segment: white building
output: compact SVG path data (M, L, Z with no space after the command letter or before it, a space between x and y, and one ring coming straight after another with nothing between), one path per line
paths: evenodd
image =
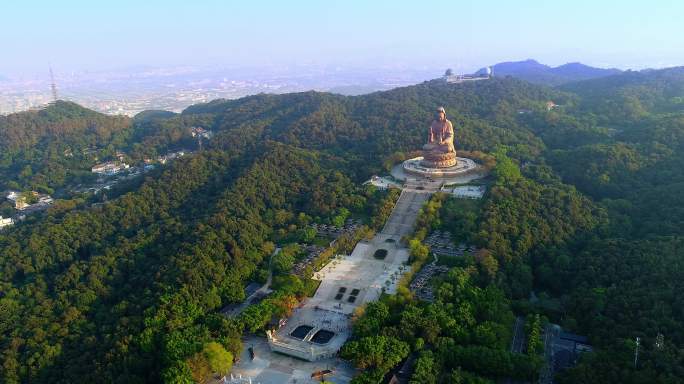
M387 189L392 187L401 188L401 187L402 186L395 182L384 177L380 177L376 175L375 175L371 177L371 179L363 183L364 185L367 184L371 184L378 188L379 189Z
M2 228L13 225L14 223L13 219L11 218L3 218L1 215L0 218L0 228Z
M457 198L479 199L482 198L486 190L486 186L460 186L454 188L452 192L453 196Z
M16 191L9 191L8 196L7 194L7 199L12 201L15 202L19 199L21 198L21 193Z
M492 71L491 67L482 68L473 74L453 74L453 71L450 69L446 71L443 77L444 81L448 83L459 83L469 81L474 81L490 79L492 76Z
M91 168L91 172L94 173L108 175L114 175L120 172L125 169L127 169L130 167L128 164L121 162L107 162L105 163L97 164Z

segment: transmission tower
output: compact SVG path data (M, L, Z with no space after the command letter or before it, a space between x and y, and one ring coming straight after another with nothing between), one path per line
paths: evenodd
M640 337L636 337L635 344L635 350L634 363L634 367L637 368L638 361L638 357L640 342Z
M51 81L51 90L52 94L53 102L56 102L58 99L57 89L53 72L51 65L50 64L49 69Z

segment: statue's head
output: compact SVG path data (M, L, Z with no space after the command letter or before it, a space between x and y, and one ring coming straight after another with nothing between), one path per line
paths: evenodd
M446 118L446 113L444 108L442 107L438 107L436 111L436 118L441 121L444 121Z

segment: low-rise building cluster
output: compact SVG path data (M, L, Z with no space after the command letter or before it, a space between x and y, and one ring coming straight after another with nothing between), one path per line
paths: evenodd
M35 191L25 192L10 191L7 195L7 199L14 202L15 208L16 210L25 212L36 211L48 208L55 200L49 195L39 193Z
M106 173L102 173L96 183L85 185L79 184L73 191L77 193L91 193L96 194L104 190L109 190L114 186L121 182L133 179L154 169L155 165L146 163L142 166L131 166L126 168L126 172ZM109 176L117 176L115 177L107 177Z
M147 158L141 166L131 166L123 161L127 155L121 151L117 151L115 157L119 160L115 160L97 164L91 168L91 172L100 175L98 179L97 183L85 186L79 185L75 191L81 193L97 193L103 190L109 190L113 186L122 181L132 179L154 169L156 162L163 164L170 161L181 157L191 152L184 150L174 152L170 152L164 155L160 156L155 160Z
M129 164L119 161L111 161L107 162L94 165L91 169L92 174L93 173L110 176L115 175L126 169L130 168Z
M485 67L480 69L476 72L472 74L454 74L451 69L447 69L443 77L443 80L448 83L460 83L470 81L474 81L491 79L492 75L492 67Z

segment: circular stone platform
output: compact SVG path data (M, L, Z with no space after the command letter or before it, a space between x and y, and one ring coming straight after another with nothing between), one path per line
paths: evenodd
M443 153L438 152L424 151L424 156L422 160L420 165L426 168L448 168L453 167L457 165L457 157L455 152L451 152Z
M450 167L436 168L427 167L422 165L423 157L417 157L403 161L402 166L403 170L407 173L420 176L436 178L449 178L468 174L477 170L478 166L472 159L460 157L457 157L457 161L456 165Z

